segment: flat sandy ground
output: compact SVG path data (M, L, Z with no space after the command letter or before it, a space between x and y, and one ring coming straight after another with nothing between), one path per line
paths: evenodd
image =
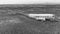
M52 13L52 14L56 14L58 16L60 15L60 10L57 10L60 9L59 7L57 7L54 5L51 6L49 5L49 6L44 6L44 7L37 6L37 7L36 6L34 7L34 5L29 7L29 5L28 6L21 7L21 5L20 6L19 5L14 7L13 7L9 5L9 6L8 5L5 5L6 6L0 7L0 34L60 34L60 22L58 21L58 22L49 22L48 20L47 22L41 22L41 21L37 21L37 20L35 20L28 17L28 16L25 15L25 14L29 14L29 13ZM23 12L21 13L21 12ZM13 5L14 6L14 5ZM6 7L7 6L7 7ZM23 14L22 14L23 13Z

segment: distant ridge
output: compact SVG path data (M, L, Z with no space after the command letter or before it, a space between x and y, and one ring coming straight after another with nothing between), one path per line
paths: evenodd
M60 4L1 4L0 7L45 7L49 6L50 7L54 7L55 6L60 7Z

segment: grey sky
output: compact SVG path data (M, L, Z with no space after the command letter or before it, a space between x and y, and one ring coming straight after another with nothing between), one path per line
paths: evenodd
M50 3L55 4L53 3L58 4L60 3L60 1L58 0L0 0L0 4L32 4L36 3L34 4L40 3L44 3L42 4L46 3Z

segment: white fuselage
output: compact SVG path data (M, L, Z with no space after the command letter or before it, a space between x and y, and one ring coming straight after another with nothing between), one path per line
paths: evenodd
M54 19L55 17L54 16L56 15L52 14L29 14L28 16L33 18L43 20L48 19L52 19L50 18Z

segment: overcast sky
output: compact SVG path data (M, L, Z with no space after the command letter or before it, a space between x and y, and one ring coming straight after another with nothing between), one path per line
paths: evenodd
M0 4L32 4L36 3L34 4L43 3L43 4L46 3L51 3L56 4L60 4L60 1L58 0L0 0Z

